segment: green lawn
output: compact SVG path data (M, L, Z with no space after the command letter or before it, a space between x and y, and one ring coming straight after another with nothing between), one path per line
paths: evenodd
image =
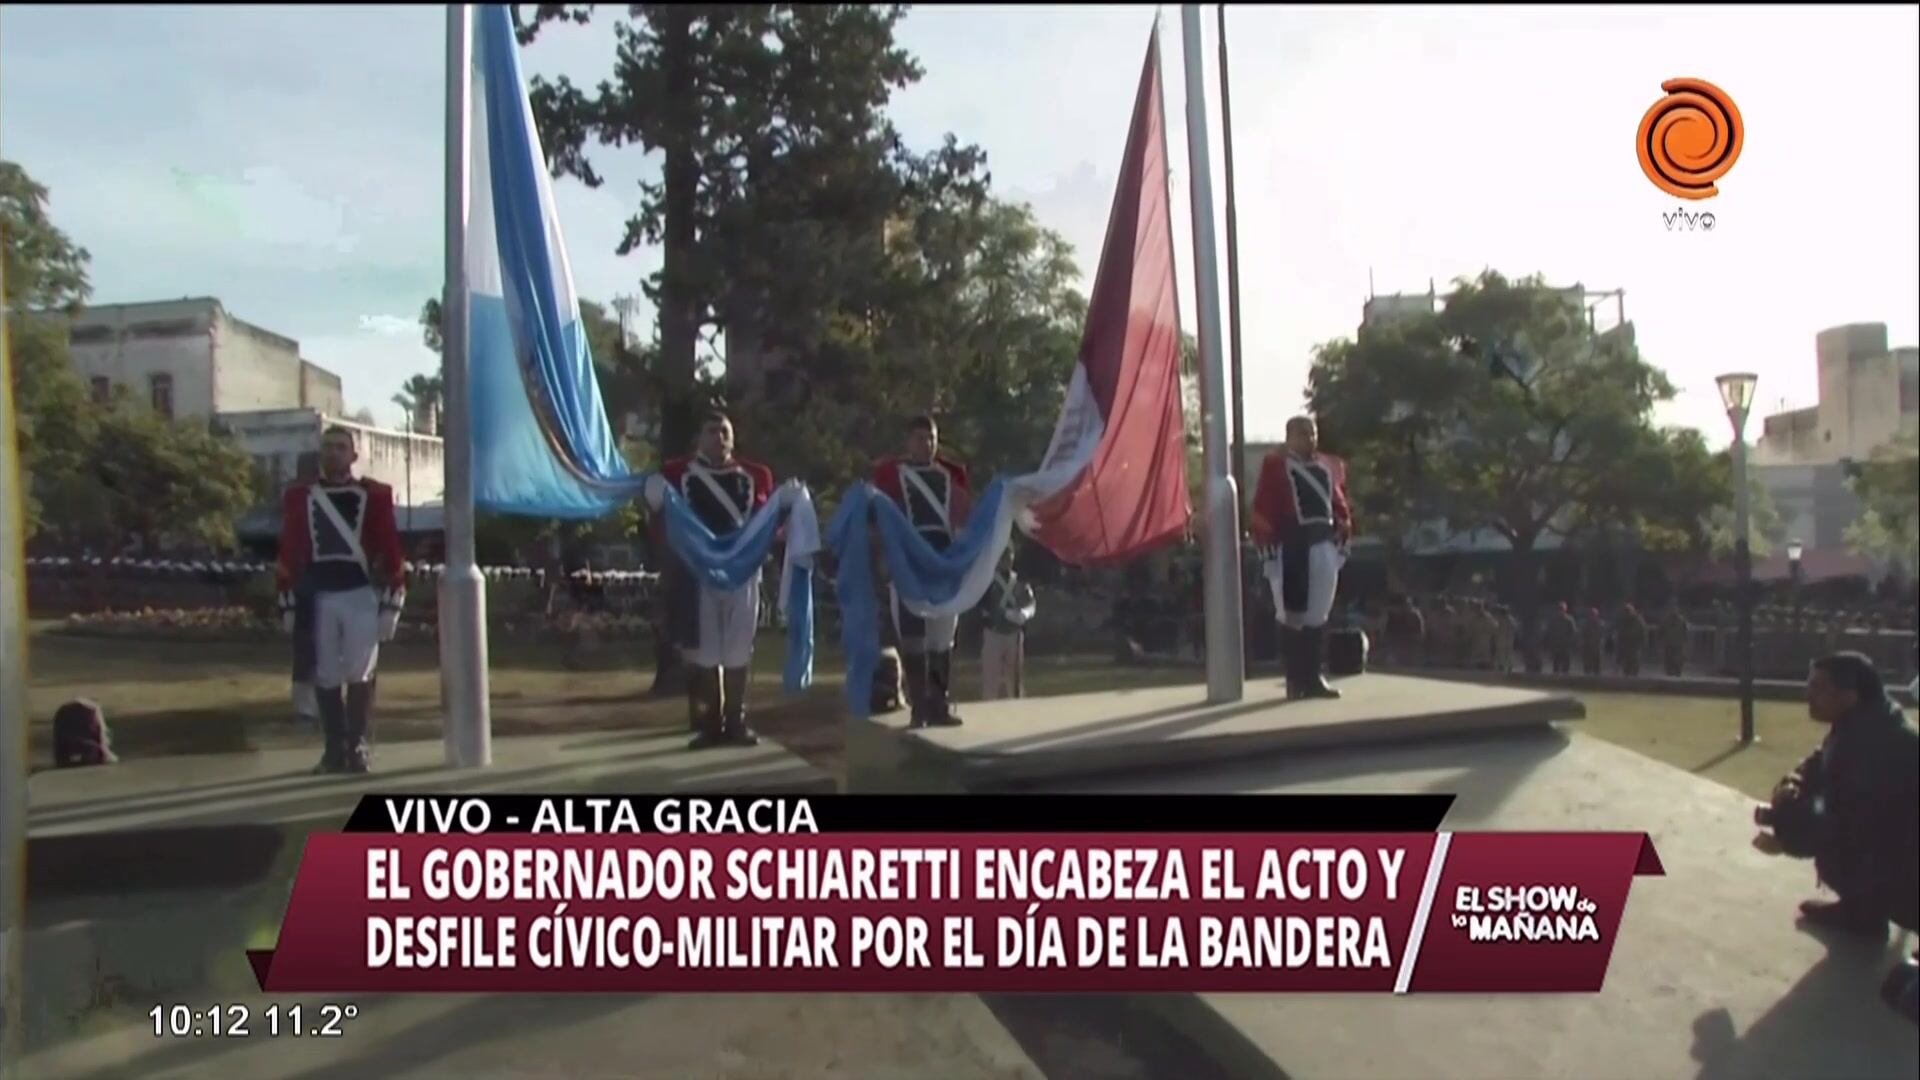
M59 704L78 696L100 702L122 755L210 753L313 742L312 733L291 720L289 643L284 637L208 642L141 637L99 637L65 633L55 624L36 624L29 645L31 741L36 762L49 758L50 717ZM493 728L496 735L532 734L554 730L685 729L685 699L646 699L651 679L651 648L644 642L610 642L587 656L571 656L558 644L495 639L489 665ZM778 636L767 636L757 659L751 719L757 728L823 768L838 769L844 737L837 709L841 684L833 667L823 663L820 683L801 698L786 698L779 689L784 652ZM438 658L432 641L403 641L383 647L376 708L378 731L385 740L433 739L441 736Z
M47 759L48 719L61 702L82 695L103 704L120 751L129 755L212 752L311 742L311 734L290 721L287 641L281 638L216 643L76 636L41 623L31 637L33 743L36 760ZM1578 729L1763 799L1778 778L1815 747L1821 734L1798 703L1761 702L1756 705L1757 745L1738 748L1738 702L1726 699L1586 692L1588 718ZM570 658L558 644L496 640L490 660L494 731L502 735L636 727L676 730L686 723L681 700L646 700L651 650L640 642L610 643L588 657ZM768 634L758 650L753 718L756 728L836 775L843 768L847 734L838 655L823 649L815 688L796 699L781 694L782 639ZM403 642L385 649L379 688L379 725L385 739L436 738L440 735L437 657L431 642ZM1197 669L1116 666L1104 657L1036 657L1028 660L1028 690L1034 696L1194 682ZM978 672L970 659L956 657L956 681L962 701L972 696Z

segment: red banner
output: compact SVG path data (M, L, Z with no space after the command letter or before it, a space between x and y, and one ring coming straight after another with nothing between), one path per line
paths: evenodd
M1440 834L1404 835L575 835L531 834L467 836L324 834L310 838L277 948L249 953L265 992L1179 992L1597 991L1601 987L1633 876L1663 872L1645 834Z
M1076 565L1116 563L1156 549L1184 533L1190 518L1184 417L1179 379L1181 359L1158 31L1150 37L1100 260L1093 283L1079 356L1049 450L1035 475L1057 484L1030 508L1035 522L1030 534L1063 561Z

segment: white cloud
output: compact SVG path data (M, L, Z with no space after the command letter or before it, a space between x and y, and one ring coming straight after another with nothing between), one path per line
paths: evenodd
M409 336L421 333L421 326L417 320L391 315L380 314L378 315L362 315L359 320L359 327L363 332L385 336Z

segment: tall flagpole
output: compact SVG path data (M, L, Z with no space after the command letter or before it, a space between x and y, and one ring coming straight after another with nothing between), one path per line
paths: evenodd
M443 736L448 766L459 768L483 767L492 763L484 582L475 560L475 518L473 480L473 433L469 371L470 299L466 263L466 234L469 212L472 133L473 7L455 3L447 8L447 75L445 161L445 294L443 298L444 462L445 473L444 516L445 563L439 591L438 625L442 679Z
M1204 564L1205 624L1208 701L1217 705L1241 700L1244 689L1244 666L1238 495L1231 468L1226 373L1222 350L1218 264L1208 144L1201 18L1198 4L1182 5L1187 105L1187 123L1198 326L1200 331L1203 446L1206 503Z
M1226 4L1217 7L1217 42L1222 120L1225 210L1227 237L1227 303L1230 349L1232 458L1231 471L1239 498L1246 498L1246 433L1240 313L1237 207L1235 180L1226 23Z
M24 1049L25 1001L24 947L26 907L29 798L29 742L26 578L24 560L24 509L25 477L19 472L13 380L4 314L0 311L0 883L0 974L0 1076L13 1076Z

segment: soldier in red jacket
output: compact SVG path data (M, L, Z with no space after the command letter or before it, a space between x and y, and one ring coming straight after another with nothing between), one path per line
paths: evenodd
M751 580L729 593L699 584L697 626L681 645L687 668L689 716L693 750L723 745L753 746L759 739L746 722L746 702L760 606L760 576L757 572ZM734 428L725 412L712 411L703 418L695 455L669 460L662 470L663 479L682 495L690 509L715 536L722 539L740 530L773 494L774 476L767 466L734 455Z
M1318 451L1316 423L1303 415L1288 421L1286 447L1265 457L1256 489L1251 525L1255 541L1269 550L1268 573L1282 625L1282 654L1285 659L1290 698L1335 698L1340 694L1324 680L1324 628L1330 614L1353 528L1343 461Z
M319 478L292 485L284 494L277 575L283 624L291 632L297 608L306 603L311 611L312 676L324 740L323 756L315 772L366 772L370 765L373 688L381 642L392 639L405 598L405 562L396 520L393 493L388 485L352 475L357 456L356 435L348 428L333 425L322 434Z
M908 422L906 455L882 461L875 469L872 484L899 505L914 528L935 550L944 550L965 523L972 504L967 469L939 453L938 427L931 416L919 415ZM911 707L911 727L956 726L962 722L951 705L951 656L957 629L957 615L925 620L903 607L896 589L890 587L891 605Z

